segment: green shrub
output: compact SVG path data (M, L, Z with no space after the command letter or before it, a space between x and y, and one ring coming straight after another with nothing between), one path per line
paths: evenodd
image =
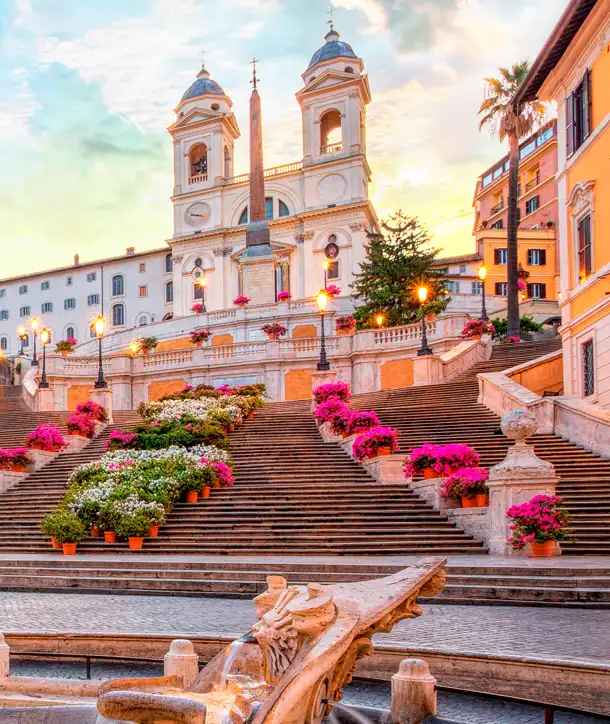
M115 529L118 536L121 537L144 537L146 534L150 525L150 519L142 514L137 516L127 516L122 518L117 524Z
M86 532L82 521L72 514L65 510L60 510L59 512L47 515L43 521L41 527L42 532L46 535L54 537L57 542L61 544L78 542L86 537Z

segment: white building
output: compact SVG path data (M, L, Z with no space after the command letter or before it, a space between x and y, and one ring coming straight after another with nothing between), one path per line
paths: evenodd
M73 335L82 343L89 338L91 320L101 312L108 320L108 334L166 319L189 316L194 302L202 299L208 312L231 308L233 298L242 293L252 298L252 305L274 303L278 292L288 289L295 300L313 296L324 284L323 259L333 257L327 279L339 286L345 296L363 259L367 229L376 228L377 218L368 197L370 171L366 158L366 107L372 98L363 62L332 27L322 47L315 53L303 75L303 85L296 94L303 116L303 160L265 171L265 194L271 246L264 268L273 272L263 285L257 277L262 269L244 255L248 222L249 175L233 176L234 145L240 134L230 98L203 67L176 107L176 121L168 128L174 143L174 233L166 249L137 253L130 249L125 256L0 281L0 347L11 354L19 351L17 328L35 316L51 330L55 340ZM205 288L198 281L204 276Z

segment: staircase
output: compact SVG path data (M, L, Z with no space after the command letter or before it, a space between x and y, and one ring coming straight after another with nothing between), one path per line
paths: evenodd
M511 442L503 436L499 428L500 418L477 402L478 392L477 373L503 370L556 350L558 341L542 342L495 345L490 361L480 363L460 377L444 384L401 389L355 396L352 405L360 409L376 409L383 423L398 428L401 451L407 454L412 448L427 442L442 444L453 442L464 442L476 449L481 455L481 465L489 467L498 463L504 458ZM610 554L610 462L554 435L535 435L531 441L538 456L553 463L561 481L557 488L573 518L575 541L562 543L562 551L567 554Z
M27 435L40 424L51 423L61 427L64 423L68 413L64 412L33 412L26 405L22 398L22 386L0 386L0 448L24 446Z

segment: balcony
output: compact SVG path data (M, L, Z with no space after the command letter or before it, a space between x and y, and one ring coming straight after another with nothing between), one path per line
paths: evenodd
M535 178L528 182L525 186L525 193L526 193L533 189L540 184L540 175L538 174Z
M321 155L327 155L337 153L342 151L342 143L336 143L334 144L322 145L320 151Z
M505 208L505 204L503 200L493 207L492 208L490 212L491 215L495 215L501 211Z
M208 174L206 173L204 174L200 174L194 175L189 177L189 182L188 180L189 185L195 184L207 181L208 179Z

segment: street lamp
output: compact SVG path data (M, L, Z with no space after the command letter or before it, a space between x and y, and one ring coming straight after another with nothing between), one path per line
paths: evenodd
M26 329L24 325L20 325L18 329L18 333L19 339L21 342L21 346L20 355L24 355L25 353L25 347L26 333Z
M325 332L324 315L328 302L328 295L322 290L317 296L317 305L320 312L321 320L321 342L320 357L317 366L317 371L326 371L330 369L330 364L327 359L325 344Z
M326 289L327 285L327 277L328 271L330 267L330 260L326 259L325 258L323 262L324 276L324 289Z
M98 359L99 363L98 370L98 378L94 385L95 389L103 389L107 388L107 384L104 378L102 356L102 342L105 326L105 321L102 316L98 316L94 321L94 327L98 340Z
M131 342L130 346L130 350L131 352L134 357L138 354L139 348L138 344L135 340Z
M422 339L421 346L417 353L417 356L433 355L432 349L428 346L427 339L427 333L425 315L425 305L428 295L428 289L424 285L418 288L417 292L421 307L422 323Z
M198 283L201 288L202 292L201 303L202 301L202 313L206 312L205 301L205 289L208 283L207 279L204 274L199 278Z
M482 296L482 304L481 317L484 321L488 321L489 319L486 308L485 299L485 281L487 274L487 268L483 265L481 265L478 270L478 275L481 282Z
M41 331L40 336L43 352L43 357L42 376L41 380L39 384L39 388L45 389L49 388L49 383L46 376L46 346L50 339L50 333L48 329L45 328Z
M30 322L33 332L33 355L31 365L36 367L38 366L38 362L36 349L36 345L37 331L39 325L39 321L35 316Z
M376 317L376 322L379 328L380 326L380 329L383 325L384 320L384 316L382 314L378 314Z

